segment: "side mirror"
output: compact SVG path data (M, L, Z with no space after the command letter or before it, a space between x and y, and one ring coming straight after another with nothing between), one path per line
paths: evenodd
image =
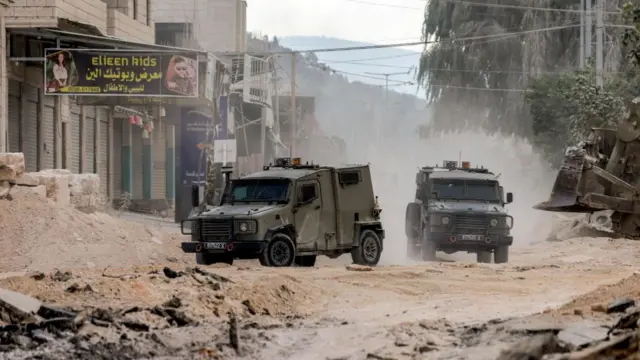
M431 193L431 197L437 199L439 195L438 192L439 191L432 191Z
M508 204L513 202L513 193L509 192L506 195L506 203Z
M199 186L197 185L192 185L191 192L191 204L194 209L200 205L199 192Z

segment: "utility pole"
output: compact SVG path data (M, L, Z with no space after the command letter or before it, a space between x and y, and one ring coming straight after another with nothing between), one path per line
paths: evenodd
M586 4L585 11L586 15L585 34L585 58L587 59L591 58L592 54L591 48L592 38L592 15L593 13L592 0L586 0Z
M603 49L604 27L604 0L597 0L596 11L596 85L601 88L603 87L604 83L604 76Z
M580 69L583 69L585 65L585 0L581 0L580 15L580 34L579 59L579 65Z
M385 73L376 73L364 72L368 75L380 76L384 76L385 80L385 91L384 110L383 117L386 122L388 115L388 103L389 81L389 76L401 75L405 75L409 73L411 69L407 72ZM380 120L376 120L374 128L375 136L375 142L376 146L381 145L382 141L380 129L381 127Z
M290 156L292 157L294 156L295 146L297 138L297 121L296 88L296 67L297 53L293 52L291 55L292 62L291 65L291 88L290 92L291 96L290 100L291 104L291 112L290 127L291 133Z

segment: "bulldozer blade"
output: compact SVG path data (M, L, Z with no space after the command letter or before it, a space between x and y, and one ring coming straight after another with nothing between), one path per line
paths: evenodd
M565 212L589 212L588 208L580 204L578 200L580 195L578 191L584 168L586 150L583 148L572 147L567 149L562 166L561 166L557 176L549 199L533 206L534 209L546 211Z

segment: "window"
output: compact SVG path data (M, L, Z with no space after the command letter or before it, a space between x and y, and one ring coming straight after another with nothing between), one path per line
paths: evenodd
M361 175L359 171L346 171L348 172L343 172L339 173L339 178L340 184L345 185L351 185L358 184L361 180Z
M313 200L317 197L315 184L307 184L302 186L300 189L299 200L300 203L307 203Z
M230 193L233 195L230 199L226 200L227 203L232 202L282 202L286 201L290 184L289 180L281 179L238 179L232 181Z

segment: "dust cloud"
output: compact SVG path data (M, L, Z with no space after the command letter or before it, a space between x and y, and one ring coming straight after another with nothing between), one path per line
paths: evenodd
M383 145L378 147L364 147L357 144L349 144L350 162L363 162L371 164L374 189L382 207L382 219L387 232L381 264L388 265L408 265L413 262L406 257L406 238L404 232L404 221L406 204L414 198L416 171L421 166L441 164L443 160L468 160L475 166L483 166L500 175L499 179L507 192L514 193L514 203L507 205L507 210L514 218L514 247L525 246L546 239L551 229L551 214L532 209L533 205L548 198L553 182L555 174L544 160L534 152L532 146L523 139L502 135L468 131L453 133L441 133L426 139L419 139L417 133L407 133L392 139L386 138Z

